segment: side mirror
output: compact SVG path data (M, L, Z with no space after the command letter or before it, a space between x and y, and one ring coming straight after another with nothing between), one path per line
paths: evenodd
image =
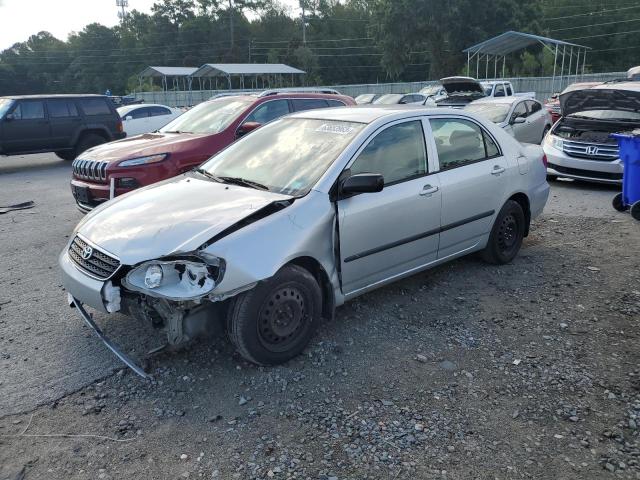
M15 118L13 113L10 113L6 115L4 119L7 121L13 121Z
M246 122L241 125L238 128L236 132L236 138L242 137L243 136L260 127L262 125L258 122Z
M526 122L526 118L520 116L518 117L513 118L511 123L514 124L522 124Z
M361 193L374 193L382 191L384 187L384 180L383 175L371 173L365 173L353 175L344 180L341 186L340 191L343 195Z

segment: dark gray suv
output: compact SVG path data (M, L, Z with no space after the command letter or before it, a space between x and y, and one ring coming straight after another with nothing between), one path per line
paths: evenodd
M58 157L67 160L73 160L77 155L94 146L125 137L121 119L114 106L108 97L100 95L33 95L25 96L0 97L0 155L11 155L50 152L55 152Z

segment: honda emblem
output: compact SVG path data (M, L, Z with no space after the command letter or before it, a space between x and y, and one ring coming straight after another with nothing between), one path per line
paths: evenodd
M589 155L597 155L599 151L598 147L594 146L588 146L586 149L586 153Z

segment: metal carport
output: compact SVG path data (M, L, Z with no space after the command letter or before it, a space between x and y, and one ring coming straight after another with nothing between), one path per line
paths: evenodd
M504 33L463 50L467 55L467 76L471 71L471 61L476 58L476 78L479 78L481 71L480 64L482 57L486 58L484 78L489 78L489 63L494 62L494 74L493 78L497 78L499 60L502 59L502 77L505 77L506 55L524 49L532 45L540 44L554 55L553 85L551 90L554 90L559 55L561 55L560 78L563 79L566 60L568 54L568 63L567 76L572 75L572 68L575 68L575 77L579 75L581 62L581 73L584 75L588 47L542 36L514 31L508 31ZM573 64L574 56L575 49L575 65Z
M284 64L252 64L206 64L197 69L191 76L199 79L201 90L203 80L208 78L210 83L210 89L212 79L216 79L216 89L217 87L217 79L221 77L226 78L230 90L232 87L232 77L238 77L240 80L240 88L244 90L245 86L244 81L245 77L253 77L252 81L255 83L255 88L260 88L257 86L259 77L262 77L262 87L266 86L264 79L265 75L269 79L271 75L278 75L281 77L284 75L291 75L291 80L293 85L294 75L301 75L306 73L306 72Z
M178 67L156 66L149 66L138 75L141 88L142 90L142 84L143 78L151 78L153 83L153 78L161 78L161 83L163 91L169 90L168 79L172 80L173 89L178 90L180 86L180 81L182 81L183 90L191 90L192 74L198 70L196 67Z

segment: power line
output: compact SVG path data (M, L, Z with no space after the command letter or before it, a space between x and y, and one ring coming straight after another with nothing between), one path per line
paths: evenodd
M567 16L548 18L543 18L546 20L556 20L572 18L584 16L589 16L593 15L620 11L633 9L640 8L640 5L636 5L634 6L624 7L616 9L604 10L599 11L576 14Z
M579 26L556 29L549 30L549 32L553 32L571 30L593 27L609 25L617 24L622 23L627 23L631 22L640 21L640 18L635 18L637 19L624 20L609 22L593 24Z
M623 47L613 48L592 50L591 53L600 52L618 51L623 50L637 49L640 48L640 45L635 45L637 46Z
M611 36L627 34L636 33L640 32L640 30L632 30L634 31L618 32L595 35L580 37L575 37L563 39L564 40L575 40L584 39L597 38Z

